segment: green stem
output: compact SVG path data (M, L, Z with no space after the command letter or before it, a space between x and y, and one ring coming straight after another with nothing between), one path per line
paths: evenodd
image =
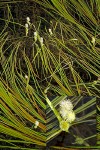
M47 102L49 106L52 110L56 116L59 121L59 123L62 119L59 113L54 107L49 99L45 93L44 95L46 99L46 103Z

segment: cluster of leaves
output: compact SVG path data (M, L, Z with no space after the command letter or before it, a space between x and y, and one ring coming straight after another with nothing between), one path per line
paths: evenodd
M35 27L31 20L28 36L17 36L17 30L16 25L23 29L23 33L25 33L25 28L24 24L20 24L14 20L10 7L12 7L11 2L16 4L23 1L14 0L13 2L9 1L5 3L0 1L0 5L1 9L5 5L7 9L7 18L1 18L5 23L0 35L0 53L2 72L1 70L0 87L0 134L1 132L0 141L3 143L1 148L10 148L23 149L23 143L26 150L28 147L34 149L38 149L38 146L43 146L41 149L46 146L46 142L48 143L62 132L59 127L58 113L59 111L59 103L68 96L74 96L79 95L79 97L71 98L75 108L75 115L84 112L90 108L92 110L84 115L82 115L70 126L77 126L85 121L87 123L91 121L94 122L94 118L96 111L90 107L96 104L96 97L100 98L100 54L99 50L100 38L100 28L99 24L100 12L100 1L74 0L50 0L52 1L44 0L31 0L29 1L41 6L42 8L50 17L49 27L41 31L41 23ZM80 103L84 100L80 95L95 96L81 106L77 104ZM9 24L13 24L13 35L9 33ZM95 134L82 138L85 140L95 138ZM39 34L37 41L34 40L34 31ZM33 128L37 119L39 121L39 125L37 129ZM40 40L41 34L44 40L43 46L41 45ZM52 30L52 34L48 33L50 28ZM44 21L47 22L46 18L40 18ZM100 121L99 114L97 120ZM100 127L98 122L98 132ZM98 142L100 138L98 133ZM70 133L75 137L74 133ZM87 145L87 143L83 143L83 145ZM7 135L6 139L4 135Z

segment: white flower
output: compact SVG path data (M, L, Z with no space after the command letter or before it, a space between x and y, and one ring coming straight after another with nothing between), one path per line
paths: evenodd
M28 28L28 24L26 22L25 27L26 28Z
M28 26L28 24L26 22L25 27L26 37L28 34L28 29L29 31Z
M29 76L25 75L25 78L28 79L28 77Z
M37 32L34 32L34 38L36 42L37 40L37 36L38 36Z
M64 109L60 109L60 113L63 119L66 120L66 117L68 113L69 112Z
M28 17L25 19L27 20L27 24L30 25L31 23L30 22L30 18Z
M74 111L70 111L67 113L66 120L67 121L70 123L74 121L75 119L75 115Z
M43 37L40 37L40 42L43 47Z
M37 32L34 32L34 36L37 36Z
M64 109L69 111L72 110L73 110L73 106L72 102L68 99L69 100L64 100L60 102L60 109Z
M37 128L39 124L39 120L38 122L36 119L34 128Z
M76 118L75 119L75 114L73 110L70 111L62 109L61 108L60 113L63 119L70 123L73 122Z
M51 29L49 27L49 32L51 36L53 34Z
M70 40L76 41L79 39L72 39Z
M72 102L68 99L69 100L64 100L60 102L60 107L59 112L62 118L63 119L70 123L74 121L75 119L75 114L73 110L73 106Z
M28 17L26 18L27 22L30 22L30 18Z

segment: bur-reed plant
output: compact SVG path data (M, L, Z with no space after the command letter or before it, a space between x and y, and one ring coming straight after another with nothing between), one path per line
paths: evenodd
M25 142L25 146L30 148L32 147L37 148L36 145L41 146L46 146L46 142L48 143L62 132L60 125L61 117L58 109L60 101L68 96L83 95L95 96L99 97L99 91L100 82L99 78L100 74L100 65L99 42L100 44L99 35L100 30L99 25L99 8L100 4L99 1L94 2L93 0L90 3L84 0L75 2L74 0L66 1L55 0L50 2L51 1L43 1L35 0L35 2L41 5L43 9L53 18L49 24L51 29L47 28L44 32L40 30L41 24L37 27L30 21L31 24L26 32L25 24L19 24L12 20L13 15L10 10L8 5L8 19L4 19L6 24L3 30L0 35L0 50L2 63L1 82L1 130L2 134L1 141L11 144L8 147L12 148L24 148L19 144L21 139L21 144ZM8 26L9 28L9 23L16 25L16 24L22 27L24 32L22 37L17 37L15 40L12 35L9 41L9 32L7 32ZM85 115L82 115L79 119L72 123L70 129L75 125L78 129L79 124L84 122L88 123L90 121L87 117L93 117L97 111L93 110ZM96 103L96 98L92 98L80 107L80 105L75 108L76 117L78 113L86 110ZM77 104L82 101L82 97L80 96L71 99L73 105ZM89 146L86 140L86 144L83 139L87 140L88 139L94 138L97 136L95 134L88 137L82 138L84 147ZM37 119L41 122L39 125L39 130L34 128ZM30 34L33 28L38 37L34 38L34 34ZM10 135L11 140L7 139L5 141L3 134L5 134L9 137ZM26 145L27 141L30 144L34 145ZM54 94L55 98L51 99ZM47 126L47 132L45 135L46 128ZM2 146L1 148L7 147L8 146ZM74 138L77 136L73 134ZM8 4L12 1L8 1ZM16 3L19 1L13 1ZM12 136L12 132L15 133ZM8 55L6 57L7 51ZM18 143L14 145L14 143Z

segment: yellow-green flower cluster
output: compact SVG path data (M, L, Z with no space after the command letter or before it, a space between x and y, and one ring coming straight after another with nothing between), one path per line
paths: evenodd
M67 121L63 120L60 122L60 128L63 132L64 131L68 132L70 125Z

